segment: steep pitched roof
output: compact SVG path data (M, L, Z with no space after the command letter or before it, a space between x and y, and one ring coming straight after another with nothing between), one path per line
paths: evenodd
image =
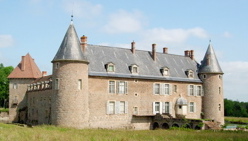
M9 78L38 78L42 76L42 74L38 67L34 61L34 59L30 56L29 52L26 56L22 56L22 60L21 61L17 66L11 73L8 77Z
M85 61L87 60L81 49L79 39L78 37L74 26L73 23L71 23L66 33L58 51L53 60L54 61L68 60L77 61Z
M180 81L201 82L197 74L198 66L197 62L193 60L189 57L178 55L167 54L161 53L156 52L156 61L153 60L151 56L151 52L148 51L136 50L134 55L130 49L122 48L110 47L95 45L88 45L87 50L88 59L90 63L89 66L89 75L94 76L105 76L114 77L137 78L148 79L167 80ZM106 63L112 62L116 68L114 73L106 71ZM139 68L139 74L132 74L130 70L130 66L135 63ZM162 74L160 69L164 67L169 68L170 75L165 77ZM194 78L188 78L186 74L187 70L191 70L195 73Z
M223 73L223 72L219 64L213 48L211 44L209 44L209 45L203 60L201 63L200 70L199 68L199 73Z

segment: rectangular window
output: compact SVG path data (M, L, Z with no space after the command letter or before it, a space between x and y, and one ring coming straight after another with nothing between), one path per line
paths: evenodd
M136 115L138 114L138 107L133 107L133 114Z
M110 72L114 72L114 65L109 65L108 68L109 73Z
M190 96L194 96L194 85L190 85L189 88L189 94Z
M155 102L155 113L160 113L160 102Z
M202 94L202 87L201 86L197 86L197 96L201 96Z
M164 84L164 86L165 94L169 95L169 84Z
M195 112L195 106L194 102L190 102L190 107L189 105L190 111L191 112Z
M58 90L59 88L59 79L55 79L55 90Z
M117 81L117 93L120 94L126 94L127 92L127 82L123 81L119 81L118 83Z
M160 84L156 84L158 83L154 84L154 94L160 94Z
M165 102L164 106L166 107L164 107L165 109L164 113L170 113L169 108L170 110L170 106L169 102Z
M120 101L119 106L119 114L124 114L125 112L125 101Z
M219 87L219 94L221 94L221 87Z
M115 93L115 81L109 81L109 93Z
M115 102L114 101L110 101L108 104L108 114L115 114Z
M82 90L82 79L79 79L78 82L78 89L81 90Z
M17 89L18 87L17 83L14 83L13 85L13 89Z
M177 85L174 85L174 92L177 92Z

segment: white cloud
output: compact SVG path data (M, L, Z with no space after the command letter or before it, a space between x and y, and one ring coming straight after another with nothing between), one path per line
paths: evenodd
M115 13L110 15L108 23L104 26L104 31L106 31L108 33L131 33L136 32L142 29L143 23L144 23L144 19L142 13L138 11L128 12L123 10L119 10L119 11Z
M3 47L9 47L13 45L14 44L14 40L12 36L10 35L0 35L0 48Z
M194 37L203 38L207 38L208 36L207 32L203 29L198 27L194 28L188 29L180 29L182 28L174 29L156 28L147 30L146 32L145 30L143 35L146 36L143 38L146 38L154 42L161 42L159 41L168 42L183 42L187 40L188 38L193 36Z
M226 31L226 32L223 33L223 36L226 38L231 38L232 36L232 34Z
M64 0L64 7L65 11L71 14L73 13L74 16L81 18L91 18L100 14L103 8L102 5L98 4L93 4L87 1L78 0L72 1L68 0Z
M244 62L238 61L236 62L220 62L222 68L224 73L225 73L224 76L224 96L229 99L243 101L248 101L248 95L247 91L248 81L248 62Z

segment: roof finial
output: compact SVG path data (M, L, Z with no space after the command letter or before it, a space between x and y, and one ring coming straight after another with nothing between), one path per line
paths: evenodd
M71 16L71 24L73 24L73 13Z
M211 37L209 40L209 45L211 42Z

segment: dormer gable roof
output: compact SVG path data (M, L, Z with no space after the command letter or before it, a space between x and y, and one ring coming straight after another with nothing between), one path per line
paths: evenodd
M25 55L27 56L22 56L22 60L21 61L11 73L8 77L9 78L38 78L42 76L42 74L40 70L34 61L34 59L30 56L29 52L28 54Z

